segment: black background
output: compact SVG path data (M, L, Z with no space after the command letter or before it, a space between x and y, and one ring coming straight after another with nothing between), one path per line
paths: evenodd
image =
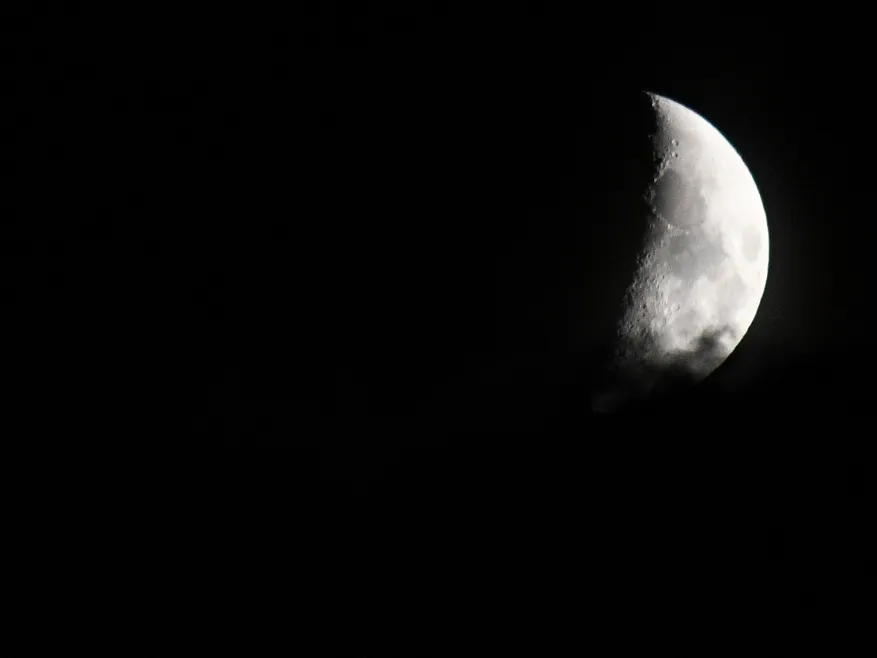
M20 12L4 21L12 102L5 105L2 264L8 352L5 385L11 435L64 441L61 475L33 497L51 509L45 552L60 581L89 594L100 589L81 573L111 572L108 596L138 601L128 641L150 649L179 632L218 647L303 643L293 627L320 628L324 655L441 655L464 642L489 653L587 647L606 631L624 644L750 636L807 618L828 608L860 611L873 547L873 455L868 446L873 358L870 352L870 130L863 37L849 18L795 16L777 20L718 7L705 13L561 10L537 3L509 2L467 13L433 1L390 4L321 3L305 11L82 9L70 3ZM741 345L716 373L690 394L631 415L591 418L586 395L604 355L605 318L589 310L613 299L626 273L607 223L629 200L639 136L627 133L629 101L643 88L673 98L708 118L736 146L759 185L771 232L770 273L758 316Z

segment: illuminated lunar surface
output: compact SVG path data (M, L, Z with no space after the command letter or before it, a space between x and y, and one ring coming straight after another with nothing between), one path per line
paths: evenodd
M768 268L769 240L766 216L755 181L739 154L714 126L693 111L669 99L649 93L657 127L653 139L655 174L645 196L648 203L648 236L637 263L635 276L627 291L622 317L619 323L613 368L615 381L592 400L596 411L616 411L627 399L648 397L656 390L681 382L698 382L715 370L735 349L754 319L765 287Z

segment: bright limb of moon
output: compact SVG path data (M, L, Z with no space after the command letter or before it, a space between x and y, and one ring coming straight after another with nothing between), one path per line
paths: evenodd
M725 137L703 117L674 101L654 94L648 94L658 125L652 140L657 169L645 197L648 204L648 237L638 262L637 272L627 292L625 308L618 330L619 350L615 365L632 384L622 397L649 394L667 369L682 370L689 381L703 379L716 369L738 345L755 318L766 283L769 257L769 237L765 211L755 182L746 164Z

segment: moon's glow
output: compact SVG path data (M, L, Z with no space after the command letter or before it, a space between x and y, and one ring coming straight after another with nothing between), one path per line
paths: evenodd
M715 127L693 111L665 97L649 94L658 125L653 141L657 170L645 197L649 207L649 232L633 283L628 289L625 310L619 326L619 367L637 372L639 393L649 393L661 376L644 374L642 366L656 373L662 364L682 365L692 380L705 378L726 359L744 336L755 317L765 287L768 267L769 242L766 216L755 181L739 154Z

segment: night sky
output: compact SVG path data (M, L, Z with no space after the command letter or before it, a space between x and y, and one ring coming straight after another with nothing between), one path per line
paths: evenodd
M113 438L90 454L119 489L96 488L79 536L131 536L131 569L146 601L175 600L185 574L198 574L190 587L238 620L240 601L289 647L285 592L316 582L309 604L324 633L325 655L444 655L467 638L485 654L590 646L600 628L623 642L697 642L695 626L712 642L733 627L743 635L816 616L829 601L858 610L864 574L873 572L874 454L868 446L874 359L870 345L873 136L864 40L849 20L824 15L776 21L716 11L641 15L556 12L538 3L506 2L479 13L460 13L434 1L386 5L323 3L302 15L210 12L130 14L67 8L25 11L2 25L13 55L4 162L2 262L10 355L4 384L8 409L26 414L30 432ZM703 115L731 141L754 175L770 222L770 271L757 318L736 351L714 375L686 393L617 417L592 417L587 396L606 355L607 316L599 312L627 283L623 218L642 164L631 158L645 135L628 132L630 101L643 89L671 98ZM142 637L160 647L163 621Z

